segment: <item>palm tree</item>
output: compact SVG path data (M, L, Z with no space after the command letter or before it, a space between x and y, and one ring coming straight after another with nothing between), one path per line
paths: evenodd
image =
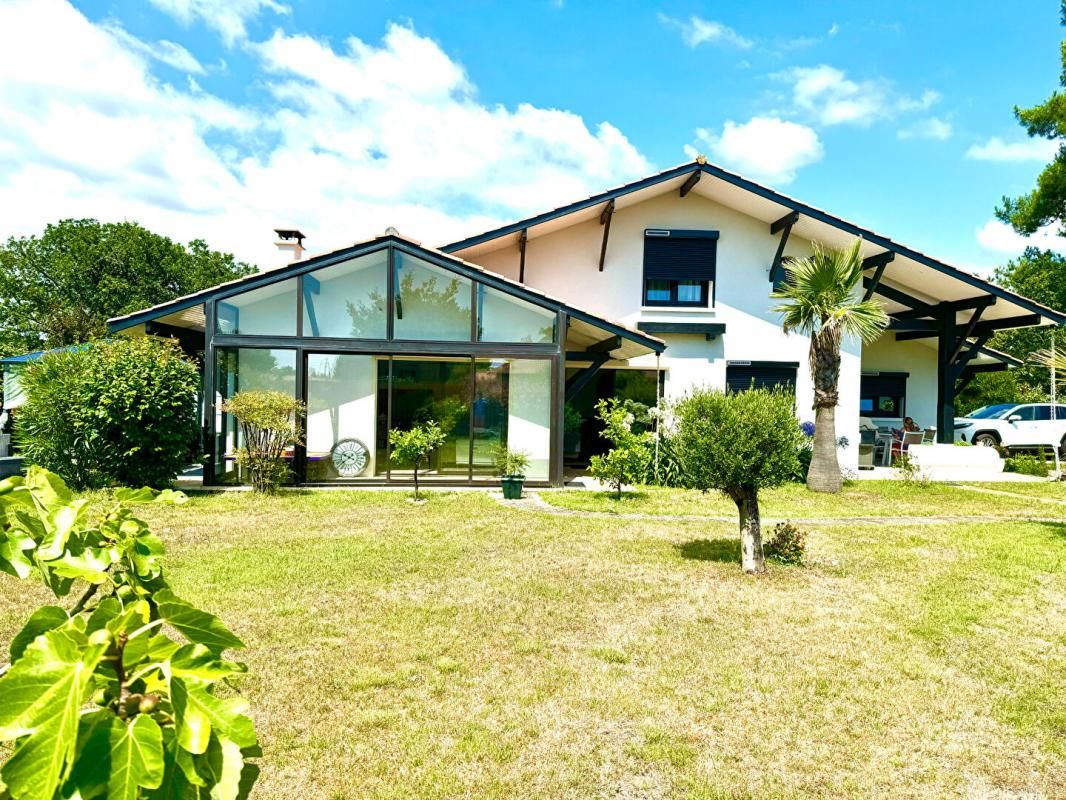
M1031 355L1030 360L1045 367L1056 370L1058 380L1066 383L1066 346L1058 348L1049 348L1035 352Z
M835 419L841 358L840 347L843 336L853 336L867 343L877 338L888 324L887 314L877 302L860 298L863 264L860 249L861 239L845 250L828 249L814 242L812 256L786 264L786 280L772 297L784 301L773 310L781 315L785 333L797 332L810 337L809 365L814 387L815 431L812 457L806 485L811 491L838 492L842 489L842 478L837 457Z

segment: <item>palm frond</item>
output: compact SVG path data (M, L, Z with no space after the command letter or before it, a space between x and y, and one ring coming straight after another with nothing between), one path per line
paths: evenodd
M1048 348L1032 353L1030 357L1030 361L1048 368L1054 368L1062 373L1057 377L1066 383L1066 347L1060 347L1058 348Z
M836 329L836 335L855 336L865 343L877 338L888 324L888 318L880 304L872 300L863 300L856 297L862 281L863 263L860 250L862 240L857 240L845 250L832 249L814 242L811 256L791 262L785 266L786 280L771 297L782 301L772 311L781 315L785 332L797 332L810 336L822 329Z

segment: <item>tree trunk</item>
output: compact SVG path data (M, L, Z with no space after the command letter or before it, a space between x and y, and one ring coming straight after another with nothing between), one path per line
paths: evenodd
M843 482L837 455L835 421L835 406L820 406L816 408L815 430L812 456L807 477L807 486L810 491L829 493L837 493L841 491Z
M419 471L420 459L416 459L414 463L414 499L416 503L419 499L419 492L418 477Z
M761 533L761 524L757 492L755 488L744 488L738 490L733 497L738 509L740 526L742 568L745 573L752 574L760 573L765 571L765 566Z

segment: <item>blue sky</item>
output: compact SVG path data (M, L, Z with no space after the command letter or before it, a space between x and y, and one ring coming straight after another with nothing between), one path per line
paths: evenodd
M250 260L271 262L270 228L282 224L303 227L313 250L339 246L395 225L404 233L434 245L603 189L705 152L711 160L966 268L985 271L1020 252L1025 242L992 219L1000 196L1028 191L1054 145L1028 141L1012 117L1012 105L1038 103L1058 85L1058 3L690 3L329 3L306 0L33 0L1 0L0 27L20 33L0 57L0 175L1 235L32 233L62 215L133 219L183 240L197 236ZM1039 241L1063 249L1066 242L1049 232Z

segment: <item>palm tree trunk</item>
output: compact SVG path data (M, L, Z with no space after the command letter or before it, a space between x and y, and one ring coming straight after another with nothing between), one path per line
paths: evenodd
M738 509L740 529L742 567L745 573L752 574L760 573L765 571L765 566L761 533L761 524L757 493L757 489L744 487L738 490L733 497Z
M843 483L837 455L835 421L835 406L818 406L816 410L815 427L812 456L807 477L807 486L810 491L828 493L837 493L841 491Z

